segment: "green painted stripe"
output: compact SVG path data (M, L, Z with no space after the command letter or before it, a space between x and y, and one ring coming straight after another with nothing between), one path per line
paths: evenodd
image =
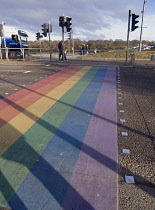
M10 189L8 186L7 190L3 184L4 183L0 183L0 186L3 192L4 193L0 195L1 205L6 206L8 201L10 200L14 193L18 188L25 178L31 168L47 145L58 129L67 115L82 93L88 85L96 73L99 68L97 67L92 67L83 77L57 102L23 135L3 154L1 160L0 159L2 172L4 176L10 185Z

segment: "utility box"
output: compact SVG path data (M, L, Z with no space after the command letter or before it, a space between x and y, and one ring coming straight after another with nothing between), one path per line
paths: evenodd
M135 54L132 53L130 56L131 56L130 64L134 66L135 64Z
M151 61L155 60L155 55L151 55L150 59Z

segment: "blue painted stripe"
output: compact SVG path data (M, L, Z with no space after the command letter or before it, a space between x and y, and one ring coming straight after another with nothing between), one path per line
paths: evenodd
M17 191L15 195L10 202L10 206L15 209L23 209L22 206L18 205L17 197L18 195L28 209L52 209L56 210L62 207L64 198L67 190L69 186L70 179L80 152L84 138L86 134L87 130L93 110L95 106L97 98L103 83L106 71L106 67L97 67L97 72L87 87L81 95L65 119L54 136L49 143L38 160L35 164L26 178ZM89 205L88 203L89 209L94 209ZM80 196L77 191L77 196L81 197ZM84 199L83 202L87 202ZM50 112L48 110L48 115ZM90 70L93 71L93 68Z

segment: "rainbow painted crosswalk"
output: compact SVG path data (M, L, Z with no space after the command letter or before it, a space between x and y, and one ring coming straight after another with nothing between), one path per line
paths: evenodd
M54 74L7 97L0 101L0 151L1 155L0 164L1 173L0 186L1 190L0 199L0 206L8 207L19 210L28 209L85 209L102 209L104 205L112 205L103 209L117 209L117 149L116 96L116 69L112 67L70 66Z

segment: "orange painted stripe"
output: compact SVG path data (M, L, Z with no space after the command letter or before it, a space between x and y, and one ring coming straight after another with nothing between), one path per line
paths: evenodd
M61 71L54 74L44 79L29 86L9 96L3 99L1 99L0 104L0 111L6 107L7 106L8 106L24 97L29 94L33 91L35 91L42 86L48 83L53 79L53 80L59 77L68 71L73 69L78 67L76 66L70 66L66 68Z
M0 123L0 127L4 126L7 123L21 112L23 111L32 104L34 103L46 94L55 88L59 85L61 84L70 77L74 75L81 67L77 67L73 69L75 70L71 70L64 74L64 76L59 77L54 80L53 81L53 77L50 81L51 82L47 84L37 90L38 91L32 92L19 100L15 103L11 104L1 111L0 112L0 119L1 117ZM10 101L7 99L9 104Z

